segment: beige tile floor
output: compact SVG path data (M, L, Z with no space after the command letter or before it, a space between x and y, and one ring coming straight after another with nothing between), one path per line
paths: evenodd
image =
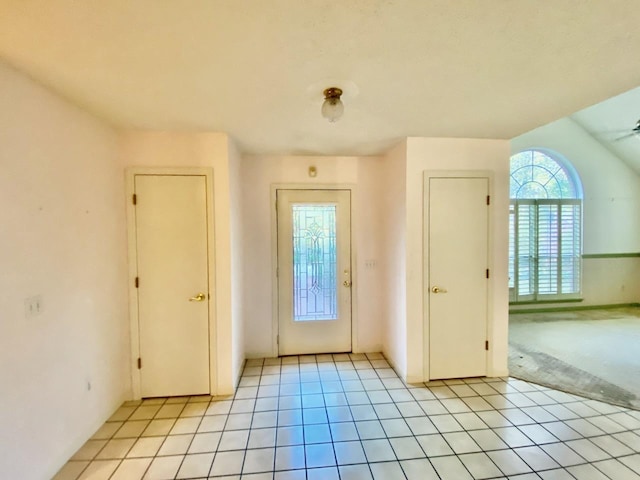
M343 354L293 357L247 361L236 396L216 399L206 396L152 399L125 403L66 464L54 478L58 480L167 480L171 479L278 480L434 479L449 480L489 479L548 480L579 479L640 480L640 412L586 399L510 378L475 378L405 386L380 354Z

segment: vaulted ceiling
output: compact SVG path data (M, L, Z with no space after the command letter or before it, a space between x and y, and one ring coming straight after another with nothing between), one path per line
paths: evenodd
M631 90L586 108L570 116L580 125L611 152L640 174L640 134L636 129L640 123L640 87Z
M636 0L235 0L0 0L0 57L72 101L121 128L228 131L246 153L372 154L380 152L403 136L511 138L640 85L640 9ZM344 88L345 117L331 125L319 115L323 89L332 85Z

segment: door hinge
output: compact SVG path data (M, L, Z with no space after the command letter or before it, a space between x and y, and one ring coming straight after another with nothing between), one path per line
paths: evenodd
M485 341L485 350L488 351L489 349L489 341L487 341L489 340Z
M277 344L279 347L279 335L277 335Z
M276 277L279 278L279 267L277 267L276 270Z
M141 369L142 365L142 362L140 357L138 357L137 362L137 368L140 369Z
M487 195L486 200L486 204L489 205L490 205L490 195Z
M135 286L135 288L139 288L139 277L135 277L135 282L134 280Z
M133 193L132 200L133 205L137 205L137 196L138 195L134 194Z
M488 269L486 269L486 278L489 279L490 277L490 270Z

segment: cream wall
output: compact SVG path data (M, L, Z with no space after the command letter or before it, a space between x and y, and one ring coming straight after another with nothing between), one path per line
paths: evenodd
M0 63L0 220L2 227L0 246L0 476L7 479L40 480L51 477L66 461L130 395L129 350L126 289L126 249L124 185L118 158L118 135L113 129L47 91L23 75ZM40 315L25 317L25 298L38 295L43 301Z
M406 141L402 141L388 152L383 159L381 171L384 179L384 187L378 192L382 199L381 239L383 243L381 267L384 275L382 280L383 290L382 302L383 322L383 353L401 377L406 377L407 367L407 297L406 293L407 283L406 232L407 212L406 186L407 182L407 146Z
M122 160L125 167L207 167L213 169L214 185L214 229L215 292L212 292L215 299L215 320L213 321L216 339L214 350L216 369L216 384L213 390L219 395L232 393L237 383L241 353L242 319L237 317L241 312L241 293L234 291L237 281L233 275L233 269L239 262L238 254L233 248L232 240L242 231L238 228L237 208L232 208L232 199L237 197L237 171L238 157L227 135L222 133L186 133L134 131L124 133L122 144Z
M549 149L561 154L574 166L581 180L584 192L583 253L587 255L600 254L640 253L640 176L616 156L606 149L578 124L569 118L565 118L534 130L511 141L512 154L530 148ZM640 302L640 258L583 258L583 301L580 306L617 304ZM531 304L521 307L513 306L512 311L521 308L532 308ZM540 307L549 308L549 304Z
M640 303L640 257L623 257L621 258L589 258L583 259L583 301L579 304L584 306L593 305L617 305L633 303Z
M275 260L272 256L275 239L273 228L275 205L272 198L272 185L284 186L288 185L353 186L352 201L352 227L353 263L355 267L352 273L354 321L356 328L354 351L381 351L381 325L380 298L382 273L379 265L380 251L380 217L381 199L379 193L384 181L380 169L381 159L376 157L313 157L291 156L247 156L243 158L242 171L243 188L242 201L243 206L244 312L246 334L245 343L247 357L270 357L278 355L275 340L277 329L274 316L274 278ZM309 166L316 166L318 175L314 178L308 177ZM376 263L371 267L365 267L367 259Z
M428 240L423 237L424 216L423 211L423 196L424 172L436 170L484 170L492 173L490 220L490 245L489 314L488 337L491 345L488 361L488 376L502 376L507 374L508 326L508 282L507 275L508 255L508 218L509 142L502 140L427 138L407 138L406 193L406 242L407 362L406 377L409 382L421 381L428 378L428 331L425 327L429 321L423 300L424 292L428 286L424 284L424 265L428 263Z
M242 180L241 171L242 159L233 142L228 141L228 148L231 218L230 222L231 250L231 280L232 284L231 299L232 316L233 320L232 325L232 378L238 381L242 372L245 358L244 316L244 293L243 289L244 255L241 247L243 240Z

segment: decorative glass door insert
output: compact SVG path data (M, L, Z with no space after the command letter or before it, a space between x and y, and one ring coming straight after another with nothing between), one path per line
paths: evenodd
M294 321L325 320L337 320L337 314L336 215L336 205L298 204L292 204L293 228L293 289Z
M278 355L351 352L351 283L350 190L277 190L277 241L278 329Z

